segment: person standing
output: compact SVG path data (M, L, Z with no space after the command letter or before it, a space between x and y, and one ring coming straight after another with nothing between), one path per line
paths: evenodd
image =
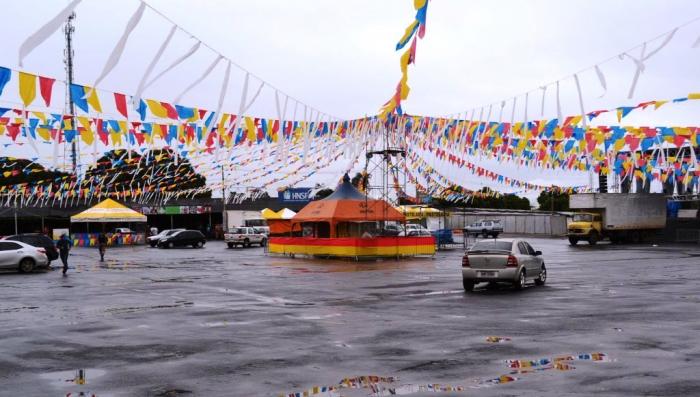
M100 257L100 261L104 263L104 256L105 254L108 241L107 237L104 233L100 233L98 237L98 246Z
M66 234L62 234L57 244L57 247L59 251L59 255L61 260L63 264L63 275L65 276L67 272L68 268L68 255L72 245L70 240Z

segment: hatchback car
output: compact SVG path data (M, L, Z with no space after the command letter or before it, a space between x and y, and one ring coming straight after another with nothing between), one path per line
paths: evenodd
M199 230L182 230L160 239L158 242L158 248L171 248L176 247L191 246L195 248L202 248L206 242L205 236Z
M156 247L157 246L159 241L163 238L171 235L177 232L185 230L186 229L166 229L155 235L151 236L150 235L147 239L148 244L152 247Z
M49 262L44 248L34 246L18 241L0 240L0 268L7 269L16 269L21 272L26 273L32 272L36 268L48 266Z
M541 251L534 250L530 244L523 240L493 239L495 240L480 240L465 253L462 259L462 266L463 286L466 291L472 291L476 283L483 282L511 282L516 289L521 289L529 279L534 281L536 285L544 285L547 278L547 272Z
M3 239L22 242L30 245L36 247L43 248L50 263L52 260L56 260L59 256L58 251L52 239L47 236L43 234L37 233L28 233L24 234L20 234L8 236Z

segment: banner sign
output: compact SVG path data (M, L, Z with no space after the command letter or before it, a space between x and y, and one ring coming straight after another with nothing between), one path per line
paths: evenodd
M294 203L308 203L311 199L311 188L289 188L278 193L278 198L279 202L283 204Z
M197 214L203 214L212 212L210 206L153 206L151 207L142 207L140 212L146 215L164 215Z

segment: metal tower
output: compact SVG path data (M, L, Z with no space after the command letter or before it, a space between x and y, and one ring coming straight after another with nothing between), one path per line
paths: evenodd
M67 75L66 104L66 108L68 109L71 119L71 127L76 129L75 121L75 113L74 102L72 97L71 86L73 82L73 61L74 53L72 45L72 39L75 29L73 25L73 21L76 17L75 11L68 16L64 29L66 44L64 51L64 62ZM75 137L71 143L71 162L73 174L77 176L77 166L78 162L77 153L77 145ZM64 156L65 154L65 146L64 148Z

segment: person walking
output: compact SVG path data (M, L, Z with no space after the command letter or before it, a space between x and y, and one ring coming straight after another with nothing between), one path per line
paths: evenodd
M66 234L62 234L57 244L57 247L59 251L59 255L61 260L63 264L63 274L65 277L68 269L68 255L72 245L70 240Z
M104 256L105 254L108 241L107 237L104 233L100 233L97 240L100 257L100 261L104 263Z

